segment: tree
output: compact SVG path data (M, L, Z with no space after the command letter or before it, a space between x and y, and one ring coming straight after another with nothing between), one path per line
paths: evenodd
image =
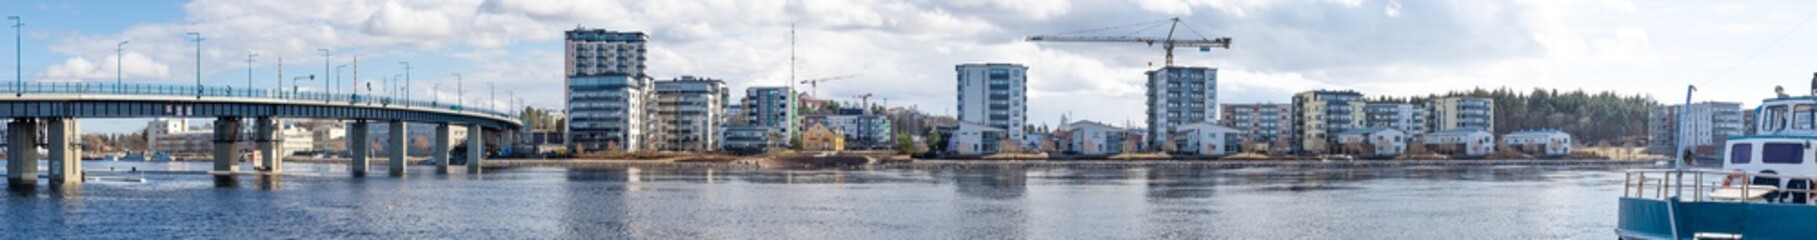
M906 133L898 133L895 138L896 146L898 152L904 154L916 154L919 152L914 141L913 140L912 136Z

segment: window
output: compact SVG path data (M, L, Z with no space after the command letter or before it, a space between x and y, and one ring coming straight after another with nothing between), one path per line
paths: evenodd
M1752 144L1746 143L1739 143L1737 144L1733 144L1730 151L1730 159L1731 163L1736 163L1743 164L1751 162L1752 148Z
M1804 145L1795 143L1767 143L1762 146L1762 163L1787 164L1797 164L1802 163Z

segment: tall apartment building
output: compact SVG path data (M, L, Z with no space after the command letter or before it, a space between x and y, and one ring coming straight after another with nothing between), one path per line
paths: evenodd
M566 140L578 147L590 150L607 149L609 143L624 151L637 151L643 146L645 133L651 128L653 87L652 80L645 73L645 46L648 36L641 32L619 32L600 29L577 29L566 32L565 56L566 82L567 87L565 97L569 120Z
M1169 66L1163 68L1147 72L1147 129L1148 146L1162 146L1176 126L1200 122L1216 122L1217 86L1216 68Z
M991 63L979 63L977 64L962 64L955 67L957 74L957 90L958 116L960 121L1006 129L1012 139L1021 139L1025 133L1024 128L1027 121L1027 74L1027 67L1019 64Z
M1362 128L1366 117L1363 109L1365 105L1362 94L1354 91L1343 91L1319 90L1303 92L1294 95L1292 102L1294 119L1292 141L1298 144L1296 151L1314 153L1324 153L1331 152L1328 146L1336 146L1336 134L1351 129Z
M751 87L746 90L741 105L748 124L774 128L784 136L792 136L787 132L789 127L788 112L792 105L788 100L788 87Z
M1443 98L1433 99L1428 103L1431 108L1430 131L1439 131L1461 129L1478 129L1494 133L1494 99L1486 98L1452 97Z
M579 28L566 32L566 63L565 70L567 76L583 76L617 74L621 75L646 76L645 71L646 52L645 45L649 36L642 32L620 32L601 29L592 29Z
M1684 105L1657 106L1650 109L1647 122L1649 139L1648 152L1670 156L1677 147L1680 136L1688 136L1684 143L1700 155L1713 156L1724 151L1721 147L1729 136L1737 136L1745 133L1744 115L1739 103L1727 102L1703 102L1691 104L1686 110ZM1682 126L1685 131L1680 131L1680 119L1686 119Z
M1222 104L1220 108L1220 124L1231 127L1243 132L1245 137L1250 141L1262 143L1274 143L1291 132L1292 120L1292 104L1280 104L1260 103L1258 104Z
M719 130L723 122L726 109L724 100L727 96L725 85L721 80L687 76L667 81L659 81L655 83L656 99L656 127L652 141L657 150L672 151L715 151L719 149Z
M1422 134L1427 132L1429 114L1427 108L1420 105L1404 103L1367 103L1364 107L1365 116L1364 127L1375 127L1396 129L1410 136Z

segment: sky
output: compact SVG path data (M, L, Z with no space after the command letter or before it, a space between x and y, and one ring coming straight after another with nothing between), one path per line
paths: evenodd
M850 102L866 92L894 107L913 107L936 114L950 114L956 106L954 65L968 63L1019 63L1028 66L1030 124L1055 124L1062 116L1113 123L1142 122L1143 73L1162 64L1161 48L1139 44L1026 42L1026 36L1070 32L1179 17L1188 29L1181 36L1232 37L1231 49L1176 51L1176 65L1218 67L1220 103L1289 102L1291 93L1319 89L1353 89L1370 96L1408 96L1478 88L1548 88L1640 94L1671 102L1682 101L1686 84L1698 85L1697 101L1753 102L1771 96L1774 85L1799 90L1817 67L1804 57L1816 52L1817 30L1809 26L1817 5L1805 1L1447 0L812 0L681 0L641 1L543 0L101 1L14 0L0 14L23 18L21 51L0 48L0 65L21 64L23 71L0 69L6 81L18 73L28 82L103 82L116 80L139 83L189 84L197 81L196 44L186 38L187 31L202 34L200 80L205 85L247 86L269 89L298 76L333 76L373 83L405 73L402 62L409 62L412 98L503 103L515 97L535 107L560 108L562 92L562 32L580 27L649 33L648 73L660 80L689 75L725 80L738 98L747 86L783 86L790 77L789 29L796 29L796 78L858 75L819 85L818 93ZM143 127L143 120L84 120L84 132L129 132ZM1162 36L1165 31L1120 29L1092 34ZM358 73L327 70L325 65L351 65L356 56ZM320 90L324 81L303 81L302 90Z

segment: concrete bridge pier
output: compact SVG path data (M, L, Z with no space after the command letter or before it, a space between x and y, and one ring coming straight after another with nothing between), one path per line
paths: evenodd
M53 185L72 184L80 184L83 180L83 176L80 159L80 149L72 143L78 135L79 129L75 120L67 118L47 118L43 120L46 124L47 140L45 146L48 153L49 183Z
M482 126L475 124L468 124L468 131L466 162L468 173L475 174L481 173L481 166L483 165L485 142L482 140L484 135Z
M407 123L399 120L391 120L388 124L388 140L386 151L390 158L388 172L392 176L403 176L407 174L408 159L407 161L408 144Z
M214 165L213 170L218 174L231 174L238 171L239 163L238 144L242 128L242 124L239 117L219 117L214 123L213 137L214 153Z
M369 133L369 123L364 120L356 120L347 125L346 144L350 152L351 164L350 162L351 171L354 176L366 176L369 170L370 141L368 137Z
M9 185L20 186L36 185L37 175L36 169L38 156L36 151L37 143L37 124L33 118L15 118L8 123L7 140L7 176Z
M282 172L282 158L284 154L277 143L277 139L278 125L275 119L268 117L257 117L254 122L255 128L253 139L260 150L260 158L262 169L257 170L268 173L278 173Z
M435 174L449 174L450 148L452 139L450 125L447 123L437 123L434 133L435 137L432 148L431 156L436 163Z

